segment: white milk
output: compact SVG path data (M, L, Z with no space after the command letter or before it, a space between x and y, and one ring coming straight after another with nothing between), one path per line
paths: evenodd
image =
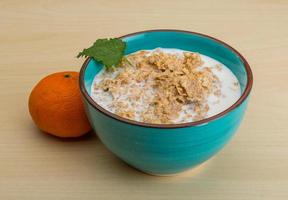
M201 58L204 63L199 69L202 67L207 67L211 69L215 76L217 76L220 82L221 86L221 95L217 96L213 94L210 94L207 99L209 109L206 115L206 118L213 116L225 110L231 106L240 98L241 94L241 90L240 85L238 80L232 72L224 65L218 61L210 57L200 54ZM94 86L95 85L102 81L104 77L108 77L112 78L119 74L123 69L119 68L115 72L111 73L105 73L104 69L95 76L91 89L91 95L94 101L105 109L113 113L115 112L115 108L111 104L113 99L110 94L99 89L95 89ZM141 97L139 101L135 102L130 102L128 99L129 94L125 93L118 97L119 100L123 100L126 102L137 111L135 119L137 121L141 121L140 115L142 111L146 109L148 105L143 105ZM180 123L191 122L194 120L191 118L188 119L184 117L187 113L194 116L193 105L186 105L182 107L182 110L178 118L173 121L173 123ZM166 53L170 53L175 54L181 56L185 51L177 49L171 49L157 48L158 52L160 50ZM149 90L144 92L153 99L155 93L151 90ZM141 87L141 83L132 83L134 84L138 84L137 87ZM152 52L156 50L156 49L152 50L146 50Z

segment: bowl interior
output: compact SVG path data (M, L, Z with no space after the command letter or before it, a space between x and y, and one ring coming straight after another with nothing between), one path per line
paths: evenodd
M175 48L184 50L189 51L197 52L213 58L217 60L227 66L236 76L240 83L242 94L245 89L247 85L247 73L244 66L244 62L239 55L229 47L223 43L217 40L201 34L187 32L177 31L150 31L146 32L142 32L124 36L120 38L127 43L127 47L125 53L126 55L140 50L145 50L154 49L158 47L167 48ZM104 67L95 60L91 59L86 68L84 75L84 82L86 91L90 94L91 90L91 86L94 78L97 73Z

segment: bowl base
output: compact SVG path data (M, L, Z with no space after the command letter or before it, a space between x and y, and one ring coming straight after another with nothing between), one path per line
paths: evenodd
M199 173L206 168L206 166L209 161L209 160L206 161L198 165L188 169L187 170L176 173L168 174L160 174L154 173L143 171L139 169L136 169L139 171L146 174L151 176L164 177L182 176L189 176L193 174L194 175L198 173Z

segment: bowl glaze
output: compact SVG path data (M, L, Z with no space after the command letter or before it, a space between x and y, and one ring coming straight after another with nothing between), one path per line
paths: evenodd
M229 141L236 131L242 120L246 109L253 80L252 73L249 65L240 53L230 46L219 40L203 34L193 32L174 30L152 30L134 33L120 37L127 45L125 54L129 54L144 49L153 49L158 47L167 48L176 48L184 50L198 52L213 58L221 62L229 68L236 76L240 82L241 90L241 96L237 102L224 111L216 115L200 121L187 123L177 124L162 125L143 123L134 121L120 117L104 109L91 99L90 94L92 82L96 74L101 70L103 66L92 59L88 58L83 65L80 74L80 87L88 117L97 135L107 148L117 156L130 165L144 172L155 175L169 175L178 173L199 165L214 155Z

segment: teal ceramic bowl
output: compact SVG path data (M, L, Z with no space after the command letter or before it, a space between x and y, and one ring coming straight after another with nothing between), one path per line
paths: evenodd
M194 167L204 162L217 153L232 137L242 121L248 102L248 97L252 87L253 78L251 70L247 61L234 48L219 40L206 35L193 32L173 30L153 30L134 33L120 37L123 41L127 42L127 48L125 53L128 54L145 49L153 49L158 47L169 48L175 48L190 51L198 52L213 58L221 62L228 67L236 76L240 82L242 94L238 101L226 110L216 115L200 121L188 123L166 125L162 125L143 123L130 120L120 117L104 109L91 99L90 95L91 85L96 74L101 70L103 66L92 59L88 58L83 65L80 74L80 85L88 117L95 131L106 147L118 157L130 165L144 172L155 175L169 175L178 173Z

